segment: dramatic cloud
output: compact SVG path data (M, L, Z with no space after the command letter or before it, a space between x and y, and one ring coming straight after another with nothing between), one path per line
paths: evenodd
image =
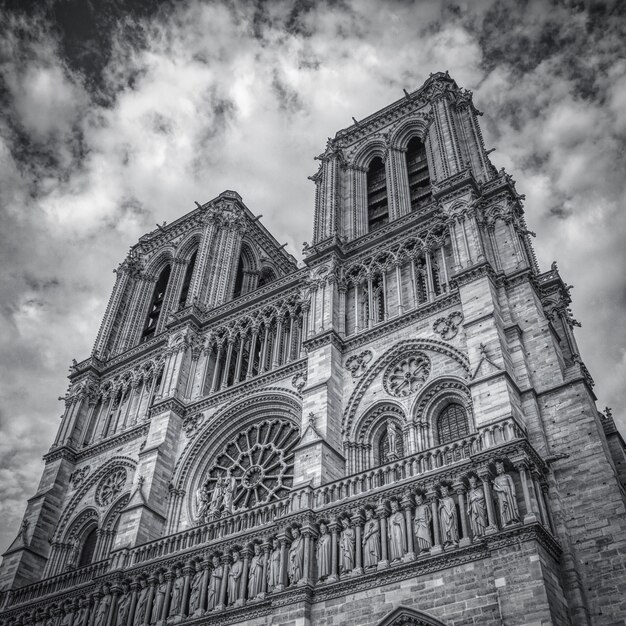
M448 70L461 86L474 90L475 104L485 112L481 125L495 165L508 169L525 195L528 226L538 234L534 244L543 270L556 258L564 278L575 285L573 312L584 327L576 331L581 351L595 379L600 406L625 406L626 267L626 155L626 62L621 59L626 32L623 2L498 2L303 2L102 2L53 1L20 5L0 14L0 105L0 317L0 547L6 547L16 533L27 498L34 493L46 451L58 427L69 361L89 355L114 280L111 272L137 238L160 222L173 220L226 189L236 189L252 211L264 214L263 222L297 257L312 228L313 187L306 177L317 169L311 157L322 152L328 135L373 112L423 83L431 71ZM615 410L622 430L626 430L623 414Z

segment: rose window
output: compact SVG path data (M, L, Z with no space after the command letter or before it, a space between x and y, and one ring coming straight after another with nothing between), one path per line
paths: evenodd
M101 481L96 494L96 500L100 506L105 506L110 504L116 495L121 492L126 482L127 474L125 469L121 468L110 474Z
M232 497L232 510L225 511L224 490L221 496L221 514L232 513L274 500L286 496L293 482L294 448L299 440L299 432L297 428L285 420L276 419L256 424L241 432L225 446L222 452L218 454L202 485L206 492L207 503L217 501L216 492L230 481Z
M384 385L387 392L391 395L399 397L404 397L415 393L424 383L428 377L430 372L430 360L424 355L414 355L414 356L402 358L389 368L384 378Z

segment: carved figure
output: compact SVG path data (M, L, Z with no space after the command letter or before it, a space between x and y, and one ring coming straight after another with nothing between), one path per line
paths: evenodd
M203 521L205 520L209 507L209 500L208 493L206 485L201 485L196 491L195 497L196 513L198 520Z
M391 507L392 510L388 525L389 543L389 558L392 563L401 561L407 551L406 528L406 524L404 516L400 510L397 500L391 500Z
M229 514L233 514L233 503L235 495L236 489L236 478L230 475L230 471L227 471L227 476L223 479L223 485L222 489L223 495L223 509L224 513Z
M87 617L88 611L88 607L86 601L81 600L79 604L78 610L76 612L73 623L74 626L84 626Z
M80 552L81 547L81 543L78 537L75 537L72 541L67 563L68 567L76 567L78 563Z
M271 591L275 589L281 583L280 574L280 550L278 538L272 538L272 551L270 555L270 561L268 565L267 578L268 576L268 589Z
M130 607L130 593L129 595L126 590L119 596L118 603L116 620L115 622L116 626L126 626L126 622L127 620Z
M497 496L501 521L503 526L519 522L519 512L516 499L516 490L512 478L504 470L504 464L501 462L496 462L496 467L497 475L493 482L493 486Z
M99 603L95 617L94 626L105 626L107 619L110 606L111 602L111 596L109 592L109 588L105 586L103 590L104 594Z
M424 500L423 495L417 493L416 502L414 525L415 534L417 542L417 546L420 552L429 551L432 546L430 528L430 524L432 520L432 515L430 507Z
M222 479L218 479L212 494L211 501L208 510L208 518L213 519L218 516L219 511L222 504L223 490L222 483Z
M167 585L164 578L164 576L161 572L159 575L159 583L156 590L155 598L151 618L152 625L162 619L162 615L161 615L164 604L166 592L167 592Z
M479 486L476 476L469 476L470 488L467 495L467 514L469 519L473 537L482 537L485 533L486 528L488 523L485 497L483 488Z
M387 421L386 429L388 440L389 449L388 456L397 455L397 428L396 424L391 420Z
M176 576L172 588L172 593L170 605L169 615L174 616L179 615L181 611L181 606L184 584L184 580L181 571L178 567L176 570Z
M212 560L213 568L211 573L207 596L207 610L212 610L219 604L221 583L223 575L223 568L220 564L219 556L213 556Z
M441 498L439 501L439 513L442 541L443 545L457 545L459 540L458 527L458 519L455 502L449 493L449 487L446 485L441 485L440 490Z
M71 626L73 620L74 614L71 608L70 604L66 605L64 614L61 620L61 626Z
M201 568L197 562L195 564L195 572L190 584L189 609L189 615L193 616L200 607L201 591L201 587L203 576Z
M254 547L254 552L249 565L248 590L248 599L254 599L262 592L263 574L263 569L265 562L265 557L261 552L261 546L255 542Z
M232 563L228 575L228 601L230 606L234 605L240 597L240 581L243 570L243 565L240 560L238 551L233 551L232 556Z
M289 549L288 558L288 572L290 583L293 584L297 583L303 576L304 552L304 540L298 527L294 526L292 529L293 540Z
M326 579L331 573L332 545L332 537L329 535L327 526L324 522L320 522L320 535L318 539L316 551L318 578L321 581Z
M363 559L365 569L371 569L376 567L381 558L380 529L380 525L379 520L375 518L371 507L365 508L366 521L364 527L362 542L363 548Z
M341 573L344 574L351 572L353 570L355 561L355 535L354 531L350 526L350 520L345 516L341 521L343 529L340 538L341 562Z
M147 585L145 579L141 578L140 581L140 589L138 594L134 618L133 621L133 626L142 626L145 621L146 609L147 605L148 593Z

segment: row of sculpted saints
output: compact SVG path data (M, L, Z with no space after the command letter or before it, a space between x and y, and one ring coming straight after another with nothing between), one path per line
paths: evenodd
M208 484L208 481L202 484L197 490L195 496L195 506L197 519L201 522L207 522L218 518L222 515L230 515L237 512L233 505L237 487L237 481L236 477L232 476L229 469L223 477L217 477L215 486L211 494Z

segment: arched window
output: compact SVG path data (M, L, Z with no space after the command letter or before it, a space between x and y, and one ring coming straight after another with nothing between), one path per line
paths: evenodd
M276 276L272 268L266 266L262 268L259 275L258 286L259 287L263 286L272 282L276 280Z
M451 403L444 408L439 415L437 422L438 445L441 445L445 443L459 439L467 435L469 432L468 422L466 410L459 404L455 403Z
M244 275L244 261L243 256L240 256L238 264L236 274L234 290L233 297L236 298L242 295L243 291L242 291Z
M178 309L181 309L185 307L190 285L194 270L196 261L197 253L197 249L191 257L188 262L185 274L184 279L179 298Z
M145 342L154 336L159 318L161 313L167 287L171 271L169 263L161 272L154 289L152 299L142 337L142 342Z
M78 562L77 567L82 567L92 563L98 538L97 533L97 527L94 527L87 535L84 540Z
M424 144L415 136L408 143L406 154L411 209L415 210L429 203L432 198L430 178L425 148Z
M368 231L371 232L383 226L388 223L388 206L385 165L380 157L376 157L370 162L367 174L367 192L368 214Z

